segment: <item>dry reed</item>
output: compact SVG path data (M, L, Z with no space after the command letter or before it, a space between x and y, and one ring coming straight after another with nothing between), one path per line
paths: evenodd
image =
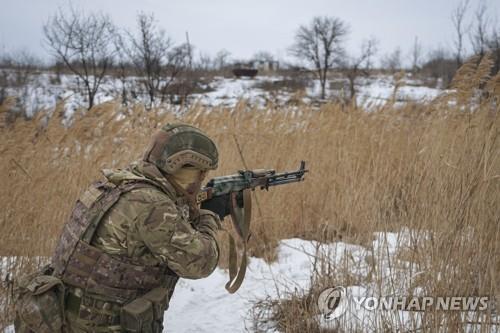
M281 239L293 237L312 239L337 239L360 244L368 244L374 231L396 231L405 226L412 230L432 232L432 238L414 244L407 254L425 272L418 283L434 294L477 294L498 295L500 267L500 120L494 98L486 99L472 112L464 111L462 105L439 102L432 104L410 104L396 108L392 104L369 113L332 104L324 105L318 110L303 106L286 109L258 109L241 102L234 109L194 107L178 117L171 112L147 111L140 106L125 111L117 104L109 103L97 106L85 115L77 116L71 128L62 127L57 110L51 118L43 114L30 121L19 119L0 128L0 256L16 256L25 258L14 263L21 271L33 267L33 256L50 256L62 226L80 192L99 175L101 168L123 167L140 156L153 131L167 122L180 120L199 126L215 139L220 149L221 166L212 176L232 173L241 168L274 168L278 170L297 168L300 160L307 160L310 171L305 182L256 193L251 254L272 261L276 256L276 244ZM313 332L315 325L298 325L305 318L294 311L284 312L280 326L286 332ZM488 87L492 93L499 91L498 76L487 81L472 64L466 77ZM323 284L346 284L345 278L338 267L334 276L318 276ZM432 328L443 324L443 315L429 316L428 321ZM448 328L462 327L459 319L450 317L445 322ZM463 86L462 100L470 100L474 87Z

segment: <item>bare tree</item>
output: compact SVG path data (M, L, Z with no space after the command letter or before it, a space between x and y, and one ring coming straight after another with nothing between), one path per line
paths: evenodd
M129 92L128 85L129 87L130 83L128 79L130 74L130 70L132 66L127 56L126 44L124 40L124 36L117 31L115 35L114 46L116 50L116 54L115 65L117 70L118 78L121 84L119 91L123 105L127 105L129 100L128 96ZM135 92L131 89L130 93L135 97Z
M7 94L7 90L9 87L9 75L8 70L5 69L9 66L6 64L7 58L5 55L1 55L0 58L0 105L2 105L7 97L8 93Z
M191 50L190 44L180 47L174 47L173 43L163 30L158 27L153 14L149 15L141 12L137 17L138 31L137 35L128 32L129 45L124 49L126 49L131 61L134 65L149 98L149 109L159 97L162 103L165 99L168 87L180 72Z
M414 74L418 72L420 68L422 55L422 46L417 36L416 35L414 42L411 52L411 54L412 70Z
M348 57L344 62L343 66L345 74L349 81L349 86L350 96L351 100L355 103L356 91L355 81L360 75L367 76L369 75L369 72L372 66L372 58L376 53L378 49L378 40L373 37L362 43L361 47L361 51L358 57Z
M484 1L481 1L476 10L474 14L475 21L470 36L471 43L475 54L480 56L481 58L485 55L487 47L488 39L487 35L487 31L489 27L489 19L487 15L487 7Z
M255 53L252 58L253 60L257 60L269 62L274 62L275 60L275 58L270 52L266 51L259 51Z
M218 51L215 57L214 61L214 65L218 70L222 69L226 66L227 66L229 58L231 54L230 52L224 49L223 49L219 51Z
M328 71L336 64L339 64L345 54L343 45L344 39L348 33L348 27L346 23L340 19L335 17L314 17L309 25L301 25L295 35L295 43L291 46L290 51L292 55L313 65L315 69L315 72L320 81L321 87L321 98L325 100L326 92L326 84Z
M199 52L198 60L194 63L196 68L203 71L207 71L212 70L215 62L209 54L203 52Z
M95 101L95 97L112 62L115 50L113 46L114 30L114 26L108 16L94 13L86 14L71 7L67 14L61 9L47 21L43 28L46 44L53 53L57 61L64 63L66 67L80 79L83 84L88 102L88 109L92 108Z
M454 41L455 49L455 56L457 68L461 66L463 62L464 44L464 36L470 28L465 25L465 17L469 4L469 0L463 0L458 4L456 8L452 11L451 18L455 31L456 36Z
M436 49L429 52L427 59L422 66L422 71L428 76L436 80L436 83L439 83L441 79L440 88L446 88L451 81L456 71L456 59L454 54L450 54L445 48L440 46Z
M164 102L167 96L172 104L182 104L186 102L187 98L195 89L198 85L201 78L200 73L197 69L193 67L190 60L194 47L190 43L185 43L172 48L167 57L167 63L165 67L166 80L164 85L160 88L161 98L161 102Z
M9 85L16 88L23 87L28 84L31 79L31 77L36 71L42 67L41 60L27 50L22 49L9 54L3 54L0 58L0 71L9 74Z
M393 73L394 73L402 68L402 52L400 47L397 47L394 51L390 53L385 55L381 60L381 66L386 69Z

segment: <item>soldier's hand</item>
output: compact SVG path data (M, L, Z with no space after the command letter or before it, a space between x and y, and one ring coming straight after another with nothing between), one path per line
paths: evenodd
M213 212L218 215L221 221L225 218L224 217L230 214L230 198L229 194L226 194L221 196L217 196L202 202L200 208L203 209L209 210Z

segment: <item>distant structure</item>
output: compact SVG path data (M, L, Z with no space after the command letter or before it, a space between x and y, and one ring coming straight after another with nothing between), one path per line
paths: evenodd
M238 78L243 77L250 77L252 78L256 76L258 72L258 69L254 68L252 62L248 62L244 63L240 62L236 62L238 63L235 63L232 71L234 75Z
M255 77L259 71L274 71L279 69L279 61L257 60L253 60L246 62L238 62L234 63L233 68L233 74L237 77Z
M232 72L237 78L244 77L248 77L252 78L256 76L258 72L258 70L257 69L247 68L234 68Z

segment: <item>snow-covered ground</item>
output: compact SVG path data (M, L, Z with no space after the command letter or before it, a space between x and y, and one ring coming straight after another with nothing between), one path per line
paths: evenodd
M360 297L397 295L402 296L410 295L410 285L415 277L421 274L412 263L397 259L397 252L410 246L410 239L417 237L428 237L424 234L416 235L406 228L398 233L374 233L372 246L366 247L340 242L326 244L298 239L282 240L279 245L277 261L269 265L259 258L251 258L245 280L241 288L234 294L229 294L224 290L224 285L228 278L227 273L219 269L206 279L180 281L174 293L169 310L165 314L166 332L229 332L258 331L275 332L273 325L255 327L252 317L252 306L255 302L266 298L277 299L295 291L306 291L310 288L315 256L322 256L338 267L337 275L348 274L351 280L365 282L345 286L348 295ZM334 328L340 327L349 331L377 332L383 329L383 323L389 322L402 331L419 327L421 314L398 311L379 311L359 310L351 303L345 314L336 320L328 321L320 318L319 320L324 327ZM408 272L413 272L411 277Z
M193 99L199 103L206 106L226 106L231 107L235 106L238 101L244 99L256 104L257 105L264 105L267 98L268 94L261 89L254 87L258 84L267 81L279 80L279 77L258 77L254 78L230 78L216 77L209 85L214 91L203 94L193 95Z
M207 278L199 280L180 280L171 301L170 308L166 313L165 318L166 332L242 332L247 330L252 331L253 324L250 312L253 302L268 296L276 298L278 293L282 294L287 291L292 291L296 288L308 288L311 275L311 259L310 254L314 254L314 242L297 239L281 240L278 260L274 263L269 265L263 259L255 258L250 258L244 283L235 294L230 294L225 290L224 286L228 279L228 274L219 268Z
M8 96L17 97L20 102L20 106L28 115L32 115L38 111L54 109L57 103L63 103L66 119L71 118L74 111L81 107L85 107L86 103L82 82L75 75L57 75L53 73L41 73L28 76L27 84L17 87L7 87L6 92ZM190 102L212 107L221 106L234 107L238 101L243 99L254 105L263 106L270 102L277 104L286 104L295 93L281 89L272 92L261 89L259 85L265 82L279 82L288 78L280 76L258 76L254 78L232 78L216 77L210 82L205 85L209 92L190 95ZM358 93L357 97L358 105L380 105L393 98L397 101L430 100L440 94L441 90L417 85L409 77L402 80L400 85L394 95L396 83L392 76L384 75L358 79ZM123 82L117 78L106 77L96 96L96 104L102 103L113 100L120 100L123 88ZM309 103L320 96L320 85L318 80L312 80L301 98L304 103ZM327 89L327 99L336 96L346 96L347 92L345 88ZM136 78L130 76L125 84L127 88L133 87L137 88ZM147 97L139 94L131 102L147 103ZM15 82L14 77L10 81Z
M396 83L394 77L388 76L379 76L362 80L363 83L360 85L357 100L358 104L363 105L379 105L383 104L389 100L400 101L430 101L438 96L443 91L439 89L416 85L416 83L412 80L403 80L401 86L396 90Z
M230 294L223 288L229 277L226 271L218 268L207 278L196 280L181 279L178 283L164 318L165 332L250 332L255 331L276 332L273 323L255 323L252 319L252 307L258 300L283 298L294 292L307 291L310 287L316 255L329 260L336 269L331 273L338 275L340 281L346 273L351 281L357 281L351 285L344 285L347 295L360 297L397 295L402 296L410 295L410 287L415 277L421 274L414 264L400 259L398 252L407 248L416 241L425 239L428 235L424 233L415 233L408 229L403 229L397 233L384 232L374 233L372 244L366 247L343 242L321 243L299 239L282 240L279 245L277 260L270 265L260 258L250 258L245 280L239 290L234 294ZM350 304L345 314L335 320L325 320L318 314L318 320L322 326L330 328L340 327L348 331L379 332L384 322L392 323L394 329L405 331L411 328L415 329L420 326L421 314L411 312L358 309L354 304ZM419 296L425 295L424 289L415 288L411 290ZM478 330L478 326L469 325L469 331ZM3 257L2 261L4 269L7 262L13 262ZM4 332L12 332L12 326ZM6 278L3 270L2 279ZM500 316L496 319L500 324Z

